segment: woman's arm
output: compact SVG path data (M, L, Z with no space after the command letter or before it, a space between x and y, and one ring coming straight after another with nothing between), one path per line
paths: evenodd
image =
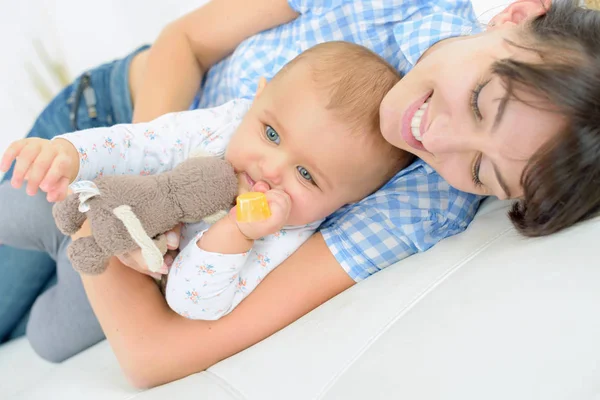
M315 234L289 258L270 274L265 279L239 306L226 316L216 321L193 321L180 316L168 308L156 285L150 278L127 267L113 259L105 273L97 276L82 276L88 297L110 343L125 373L136 387L148 387L166 383L203 370L273 334L324 302L351 286L354 282L341 267L329 250L321 234Z
M135 108L133 118L134 122L148 121L164 113L188 109L200 85L203 74L215 63L227 56L245 39L259 32L288 22L297 17L297 13L290 8L286 0L212 0L205 5L173 22L164 28L150 50L136 59L130 69L130 85Z

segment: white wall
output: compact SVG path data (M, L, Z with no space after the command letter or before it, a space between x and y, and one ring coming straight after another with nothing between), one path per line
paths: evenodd
M75 77L85 69L124 55L143 43L149 43L155 38L166 23L202 4L205 0L185 0L169 1L145 0L0 0L0 50L2 55L0 65L0 155L11 141L26 134L38 113L43 109L45 102L36 91L26 70L27 64L43 72L32 43L36 39L46 47L51 57L65 64L71 77ZM45 81L54 93L59 89L59 84L44 74Z

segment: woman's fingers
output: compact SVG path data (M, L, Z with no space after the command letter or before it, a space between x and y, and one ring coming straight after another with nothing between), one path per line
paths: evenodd
M165 253L164 261L168 268L169 266L169 269L172 265L179 252L179 250L168 250L166 254Z
M136 249L136 250L117 256L122 263L135 270L141 273L146 274L152 276L159 276L163 274L167 274L169 270L168 265L164 262L160 269L156 272L150 271L140 249Z
M164 257L163 264L160 270L156 272L150 271L140 249L137 249L128 253L117 256L120 261L125 265L139 272L153 277L159 280L162 274L167 274L179 251L177 250L180 243L180 238L181 224L179 224L170 231L166 233L167 243L168 250Z
M170 231L166 233L167 247L170 250L175 250L179 248L181 233L181 224L178 224Z
M138 258L139 254L141 257L141 250L136 250L131 252L120 255L118 257L122 263L135 270L142 273L149 273L148 269L144 267L143 256L141 262Z

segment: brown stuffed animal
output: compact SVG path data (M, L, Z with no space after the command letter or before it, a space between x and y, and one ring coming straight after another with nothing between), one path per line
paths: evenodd
M151 271L157 271L162 265L164 255L167 249L164 233L181 222L191 223L200 221L217 212L230 209L238 190L238 182L232 166L225 161L214 157L194 157L183 162L172 170L158 175L138 176L108 176L99 178L91 182L80 182L92 188L90 196L90 190L72 194L64 201L54 204L53 214L59 230L67 235L75 234L86 219L90 220L92 236L80 238L72 242L68 249L68 256L76 270L88 274L99 274L105 270L110 257L124 254L140 247Z

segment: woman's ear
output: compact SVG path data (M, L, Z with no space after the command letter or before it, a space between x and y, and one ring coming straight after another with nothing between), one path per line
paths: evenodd
M264 77L260 77L259 80L257 87L256 93L255 94L255 98L258 98L260 94L261 94L267 83L266 78Z
M551 5L551 0L518 0L508 6L508 7L491 19L489 25L492 29L506 25L516 25L539 16L545 14Z

